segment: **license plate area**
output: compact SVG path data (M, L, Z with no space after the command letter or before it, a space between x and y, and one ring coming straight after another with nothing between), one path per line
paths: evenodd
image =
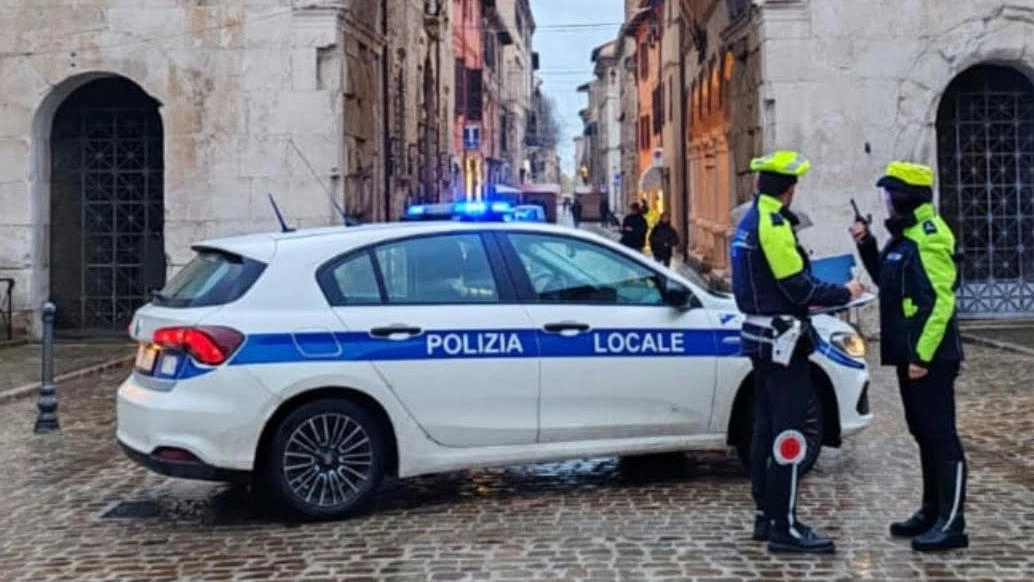
M160 351L159 347L149 344L144 344L139 346L135 362L135 369L139 372L148 375L153 375L155 366L157 362Z

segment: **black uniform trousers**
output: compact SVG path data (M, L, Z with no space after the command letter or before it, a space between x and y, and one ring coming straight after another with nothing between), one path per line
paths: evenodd
M795 524L798 482L801 476L796 465L781 465L773 456L774 439L787 429L803 432L807 414L807 406L812 393L808 350L798 349L787 367L773 362L765 354L752 357L755 384L754 413L750 466L752 492L757 510L764 512L777 528L786 531Z
M924 510L935 513L938 505L938 489L952 484L938 482L939 468L941 476L951 478L953 468L961 465L961 489L958 493L960 507L965 501L964 451L957 432L954 383L959 373L960 363L939 361L931 364L925 377L914 381L909 378L907 365L897 366L898 382L908 429L919 447L924 486L922 504Z

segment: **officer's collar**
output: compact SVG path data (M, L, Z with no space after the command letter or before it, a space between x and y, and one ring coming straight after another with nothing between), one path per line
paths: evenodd
M901 236L905 230L916 225L923 221L931 219L936 215L936 211L931 203L924 203L915 209L912 213L905 215L894 216L885 221L885 225L890 233L896 237Z
M756 198L756 203L758 206L759 210L770 213L778 213L787 219L790 223L792 227L797 227L800 223L800 219L788 208L784 206L781 200L768 194L759 193Z

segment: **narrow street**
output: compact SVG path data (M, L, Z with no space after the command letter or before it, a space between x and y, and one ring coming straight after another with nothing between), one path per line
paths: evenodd
M343 522L300 524L284 522L239 490L220 485L169 479L150 473L125 459L114 443L114 395L121 373L60 387L62 432L49 436L33 436L34 400L21 399L0 406L3 442L0 459L8 474L0 482L0 571L4 580L40 581L79 578L122 580L224 579L471 580L599 580L844 579L1031 580L1034 574L1034 419L1027 413L1034 405L1028 379L1032 358L972 347L959 387L959 419L972 470L967 513L972 545L969 550L941 555L921 555L886 534L887 523L913 510L919 495L914 445L904 429L899 401L887 371L879 370L872 394L877 423L840 450L826 449L803 488L801 517L837 538L838 554L827 557L777 557L749 539L750 509L748 486L733 456L698 455L634 462L600 459L456 473L386 484L372 513Z
M0 304L0 582L210 580L495 581L1034 580L1034 0L0 0ZM939 486L939 542L924 549L970 546L950 553L919 553L887 529L919 508L921 460L905 422L895 371L876 367L881 338L923 390L907 392L909 413ZM745 452L753 430L772 439L769 544L750 541L755 517L748 478L728 440ZM817 536L799 535L783 503L822 442L850 433L840 449L825 448L801 486L798 514ZM253 464L267 477L268 499L243 484ZM125 450L164 472L226 482L169 478L130 461ZM609 457L462 470L457 468L602 455ZM799 336L818 348L810 370L796 346ZM954 412L965 451L963 466L947 419ZM56 383L60 432L39 435L51 421ZM963 341L966 355L958 385L949 386ZM709 451L623 457L693 447ZM940 406L955 389L957 412Z

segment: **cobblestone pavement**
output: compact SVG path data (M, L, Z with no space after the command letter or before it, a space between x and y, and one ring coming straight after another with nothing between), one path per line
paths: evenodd
M1034 324L1030 323L1007 327L1003 326L999 326L980 328L970 328L964 329L964 334L969 335L1014 345L1030 350L1034 350Z
M202 579L508 580L929 579L1034 579L1034 397L1030 371L1034 359L973 347L959 390L960 423L971 466L968 515L972 548L946 555L919 555L886 534L887 523L912 511L918 502L916 450L905 432L896 393L885 370L878 373L872 395L876 425L838 450L827 449L803 485L801 518L838 538L836 556L778 557L748 539L751 515L747 482L733 459L724 455L695 455L628 464L608 459L454 473L387 484L372 514L342 522L298 525L276 520L239 490L220 485L169 479L151 474L124 459L113 443L113 396L119 377L111 374L66 387L62 394L62 433L40 437L32 435L33 403L28 398L0 406L0 467L0 580L137 579ZM122 501L144 500L149 517L103 519L102 515Z
M108 362L117 358L133 355L134 344L123 341L110 342L58 342L55 346L55 374L59 375ZM0 392L39 381L41 372L41 344L25 344L0 349Z

